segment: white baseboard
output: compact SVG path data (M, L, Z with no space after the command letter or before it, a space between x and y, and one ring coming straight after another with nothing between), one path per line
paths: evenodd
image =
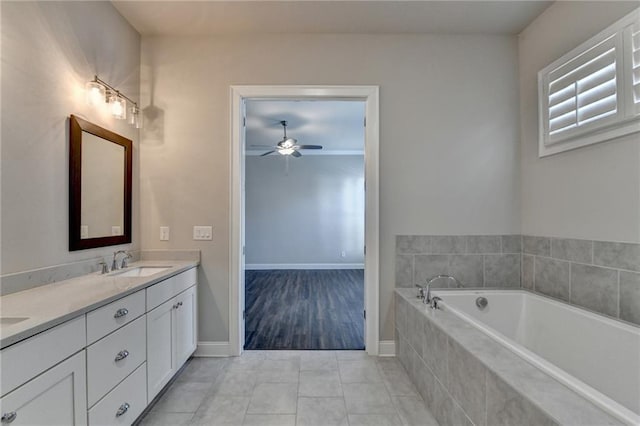
M379 344L379 356L382 357L392 357L396 355L395 341L391 340L387 340L389 341L380 341Z
M299 270L303 269L314 270L343 269L364 269L364 263L339 263L331 264L323 263L321 264L245 264L245 270L274 270L295 269Z
M194 354L195 357L228 357L230 353L230 346L229 342L208 342L204 341L202 342L198 342L196 350Z

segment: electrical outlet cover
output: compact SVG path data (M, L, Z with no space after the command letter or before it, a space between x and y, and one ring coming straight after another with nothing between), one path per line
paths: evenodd
M165 226L161 226L160 229L160 240L163 241L168 241L169 239L170 232L170 228Z
M194 226L193 229L193 240L212 240L212 226Z

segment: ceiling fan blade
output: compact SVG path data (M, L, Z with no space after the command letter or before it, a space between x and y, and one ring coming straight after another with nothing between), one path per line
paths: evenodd
M260 157L266 156L270 154L275 152L275 150L270 150L272 151L269 151L260 155Z
M292 156L297 157L301 157L302 155L301 153L296 150L294 150L291 154Z
M322 149L323 147L319 145L297 145L297 149Z

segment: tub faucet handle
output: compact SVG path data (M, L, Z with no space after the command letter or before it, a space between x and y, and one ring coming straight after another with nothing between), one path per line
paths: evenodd
M415 288L416 287L419 289L416 297L419 299L424 300L425 297L424 288L423 286L419 284L415 284Z
M430 303L430 307L433 309L441 309L439 306L439 302L443 300L439 297L437 296L433 296Z

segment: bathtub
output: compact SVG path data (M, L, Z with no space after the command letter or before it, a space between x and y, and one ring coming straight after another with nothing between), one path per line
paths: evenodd
M520 290L458 290L452 291L440 290L432 293L442 298L441 307L470 323L526 360L615 417L626 423L636 425L640 424L640 328L544 297ZM476 306L476 301L480 296L486 298L489 304L482 310Z

